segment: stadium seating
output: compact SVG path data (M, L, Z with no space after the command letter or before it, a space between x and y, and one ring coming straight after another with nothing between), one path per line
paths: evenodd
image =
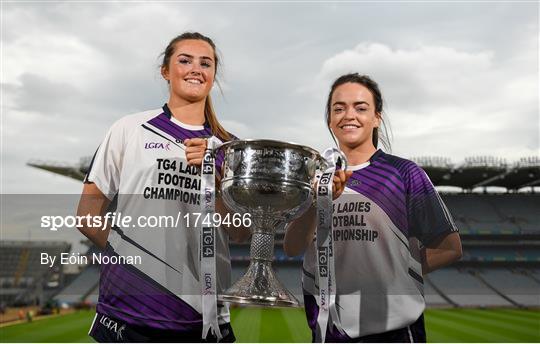
M302 270L301 265L293 263L294 264L277 264L275 268L278 278L283 284L292 294L296 296L299 301L301 301L303 293L301 284Z
M449 301L442 296L439 292L437 292L434 286L428 275L428 276L424 276L424 296L427 304L434 307L448 307L452 305Z
M472 306L488 307L493 306L516 306L533 307L538 306L540 296L540 270L534 270L534 264L540 263L540 251L537 244L525 235L540 234L540 222L538 208L540 201L540 194L499 194L459 193L457 194L443 194L442 197L453 216L462 236L464 255L461 261L452 268L441 269L425 276L424 292L427 305L433 307ZM284 232L280 229L276 235L275 258L274 267L280 279L295 295L301 293L300 274L302 257L288 258L282 250ZM249 244L231 246L231 254L233 261L233 282L243 274L249 261ZM507 285L509 280L516 284ZM505 283L499 283L504 277ZM504 267L497 266L505 263ZM514 272L521 271L520 275ZM234 268L239 264L243 266Z
M503 235L524 234L540 234L540 209L538 205L540 202L540 195L536 194L521 194L516 193L512 194L443 194L442 197L453 216L458 227L463 234L499 234Z
M428 275L432 283L444 293L447 297L460 306L478 306L482 307L491 306L513 306L510 302L506 300L484 284L478 279L467 271L459 271L453 268L448 268L433 272Z
M42 291L47 288L48 278L55 272L61 272L60 259L56 260L55 264L52 268L46 264L41 264L41 254L45 253L49 255L58 257L63 253L69 253L71 246L68 242L46 241L10 241L4 240L0 242L0 267L0 279L2 287L0 290L0 299L2 303L9 305L13 304L44 303L48 293Z
M99 266L89 265L67 286L60 293L53 298L62 303L72 304L80 302L85 300L97 287L99 283Z
M464 220L469 224L484 225L484 224L497 223L504 220L504 217L489 203L485 201L485 197L480 194L460 194L458 195L444 195L443 198L447 206L455 217L459 219Z
M477 306L484 307L497 306L540 307L540 301L540 221L540 193L527 193L516 190L521 186L538 184L539 167L538 158L520 160L514 167L499 159L476 157L465 161L463 165L455 165L445 158L418 159L418 163L423 167L435 184L462 188L462 192L441 194L460 231L464 250L464 255L461 261L448 268L441 269L424 276L425 283L424 292L427 304L434 307ZM22 242L18 244L2 241L0 259L2 269L0 275L0 300L12 302L21 299L23 295L28 300L36 296L35 287L52 271L39 264L39 253L44 251L54 255L69 251L69 244L59 243ZM287 257L281 248L285 231L278 229L275 240L275 260L273 264L280 280L301 300L301 286L300 282L302 257ZM54 298L59 301L70 303L86 300L97 302L98 267L90 266L85 269ZM249 244L233 244L230 248L232 264L232 281L236 281L246 270L249 260ZM91 158L86 158L78 166L38 163L30 165L72 177L81 180ZM470 190L479 190L486 186L509 187L509 193L477 193Z
M481 272L482 277L493 287L520 305L539 307L540 305L540 284L523 272L510 270L501 268L497 269L492 268L483 270Z
M426 275L424 293L429 306L539 306L540 270L537 265L540 261L539 244L529 238L540 235L540 194L530 193L518 193L516 189L528 185L538 185L539 167L538 157L523 158L514 164L509 164L502 159L491 157L469 157L461 164L455 164L445 157L422 157L413 160L425 169L435 185L445 185L462 188L464 192L441 195L453 216L462 237L464 252L463 259L452 267L439 270ZM0 275L1 297L15 297L35 284L46 271L39 267L35 258L36 251L32 246L15 248L5 247L3 241L0 262L4 268ZM298 297L301 293L300 278L302 257L288 258L282 250L283 231L279 230L276 236L275 257L274 266L280 280ZM83 298L97 302L97 267L89 266L55 298L64 302L74 302ZM92 157L87 157L75 166L37 162L29 165L82 180ZM249 262L249 245L231 245L232 281L237 280L245 271ZM509 187L509 193L471 193L472 189L486 186Z

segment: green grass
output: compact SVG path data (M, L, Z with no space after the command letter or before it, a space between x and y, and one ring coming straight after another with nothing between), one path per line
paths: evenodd
M36 320L30 323L18 324L0 328L0 342L91 342L94 340L87 335L95 313L94 311L80 311L71 314Z
M540 342L540 312L531 310L505 309L447 309L443 310L426 310L425 322L428 342Z
M478 309L432 309L425 312L426 326L429 342L540 342L540 312L514 309L492 309L488 310ZM238 342L311 342L311 335L307 326L303 309L272 309L250 308L237 308L232 310L231 318L236 337ZM9 326L0 328L0 342L88 342L92 341L87 334L95 312L81 311L69 315L39 320L33 322Z

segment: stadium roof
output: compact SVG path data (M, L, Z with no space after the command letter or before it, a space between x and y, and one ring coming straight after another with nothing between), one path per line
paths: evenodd
M427 157L413 158L412 160L416 162L426 171L435 186L453 186L468 190L478 187L483 187L494 186L507 188L509 190L516 190L525 187L540 185L540 157L528 157L522 158L513 164L509 164L503 159L487 156L474 157L466 158L464 163L458 165L450 163L450 160L438 157Z
M58 174L76 179L81 181L84 180L87 168L82 170L82 164L74 165L66 163L53 161L36 160L32 160L28 162L27 161L27 165L40 169L42 169L53 173Z
M462 164L454 164L448 158L440 157L419 157L411 159L424 169L432 181L434 185L459 187L465 190L470 190L475 188L492 186L503 187L509 190L515 190L526 187L540 186L540 157L524 157L511 164L502 159L488 156L467 157ZM82 181L90 165L91 157L83 157L78 164L70 164L46 161L30 161L27 165L73 178Z
M3 248L38 248L69 248L71 244L67 242L63 241L49 241L41 240L43 241L29 240L0 240L0 246Z

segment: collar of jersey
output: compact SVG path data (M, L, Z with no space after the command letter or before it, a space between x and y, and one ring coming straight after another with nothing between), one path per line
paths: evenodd
M204 123L204 125L192 125L184 123L175 118L170 110L167 104L163 104L165 105L162 107L164 114L168 117L170 121L179 126L185 129L192 130L204 130L207 125L207 122Z
M354 165L348 166L347 170L355 171L360 170L368 166L379 157L383 154L384 154L381 149L378 149L369 159L369 160L363 163L358 165Z

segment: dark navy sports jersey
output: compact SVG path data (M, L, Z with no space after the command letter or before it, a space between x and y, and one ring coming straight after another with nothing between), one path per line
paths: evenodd
M365 164L349 167L353 172L342 195L333 202L333 235L336 276L336 307L347 336L353 338L406 327L418 319L425 309L420 251L421 245L426 245L441 236L457 230L448 211L425 172L414 162L378 151ZM315 330L318 311L318 288L316 278L316 250L314 241L305 252L303 272L303 287L306 294L305 305L309 326ZM332 335L326 339L332 341Z

